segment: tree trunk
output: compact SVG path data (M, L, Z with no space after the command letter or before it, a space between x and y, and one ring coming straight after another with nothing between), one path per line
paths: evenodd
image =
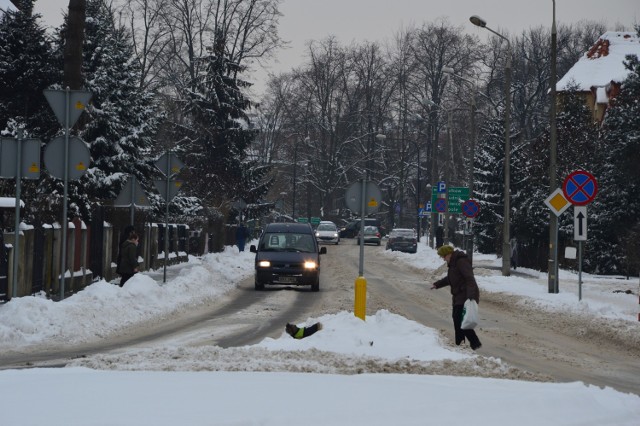
M81 90L83 85L82 70L83 57L82 59L86 6L86 0L69 0L69 11L67 25L67 29L64 52L64 88L68 87L73 90Z

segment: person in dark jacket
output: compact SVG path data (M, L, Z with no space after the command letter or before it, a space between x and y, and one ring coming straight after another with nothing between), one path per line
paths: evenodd
M447 276L437 281L432 285L431 289L438 289L449 285L452 296L453 308L452 314L454 325L456 345L460 345L466 338L473 350L481 348L481 343L474 329L463 330L461 327L464 304L467 299L473 299L479 304L479 289L474 277L471 263L467 255L463 251L454 250L452 246L445 245L438 248L437 253L447 262L448 268Z
M435 233L436 241L436 247L438 247L442 246L444 238L444 231L442 226L438 226Z
M238 247L240 252L243 252L245 247L247 236L248 238L248 231L244 223L240 223L236 230L236 243Z
M120 256L117 271L121 276L120 287L136 273L138 272L138 260L137 249L139 238L135 231L131 231L128 236L128 239L123 242L120 248Z
M306 327L299 327L294 324L286 323L285 331L295 339L301 339L310 336L323 328L321 323L316 323L310 326Z
M129 239L130 234L135 231L135 227L132 225L127 225L121 233L119 239L117 247L118 247L118 254L116 260L116 273L120 274L119 268L121 263L121 249L124 242L128 239Z

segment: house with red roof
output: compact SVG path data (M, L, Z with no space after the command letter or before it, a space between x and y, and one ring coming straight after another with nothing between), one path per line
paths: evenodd
M623 62L628 54L633 54L640 57L640 37L634 32L606 31L597 41L557 83L556 89L560 99L563 92L576 91L583 95L586 103L593 113L594 120L602 121L606 110L613 98L620 92L622 83L631 72L624 67Z

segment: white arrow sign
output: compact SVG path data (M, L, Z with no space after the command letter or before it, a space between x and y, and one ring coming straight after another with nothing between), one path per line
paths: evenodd
M574 206L574 241L587 241L587 206Z

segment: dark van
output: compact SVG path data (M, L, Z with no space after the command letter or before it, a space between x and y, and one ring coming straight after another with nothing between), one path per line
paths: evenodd
M272 223L267 225L258 242L258 246L251 245L250 251L256 253L255 262L255 290L263 290L268 285L287 285L310 286L312 291L319 292L320 255L326 253L326 247L319 247L312 226L307 223Z

